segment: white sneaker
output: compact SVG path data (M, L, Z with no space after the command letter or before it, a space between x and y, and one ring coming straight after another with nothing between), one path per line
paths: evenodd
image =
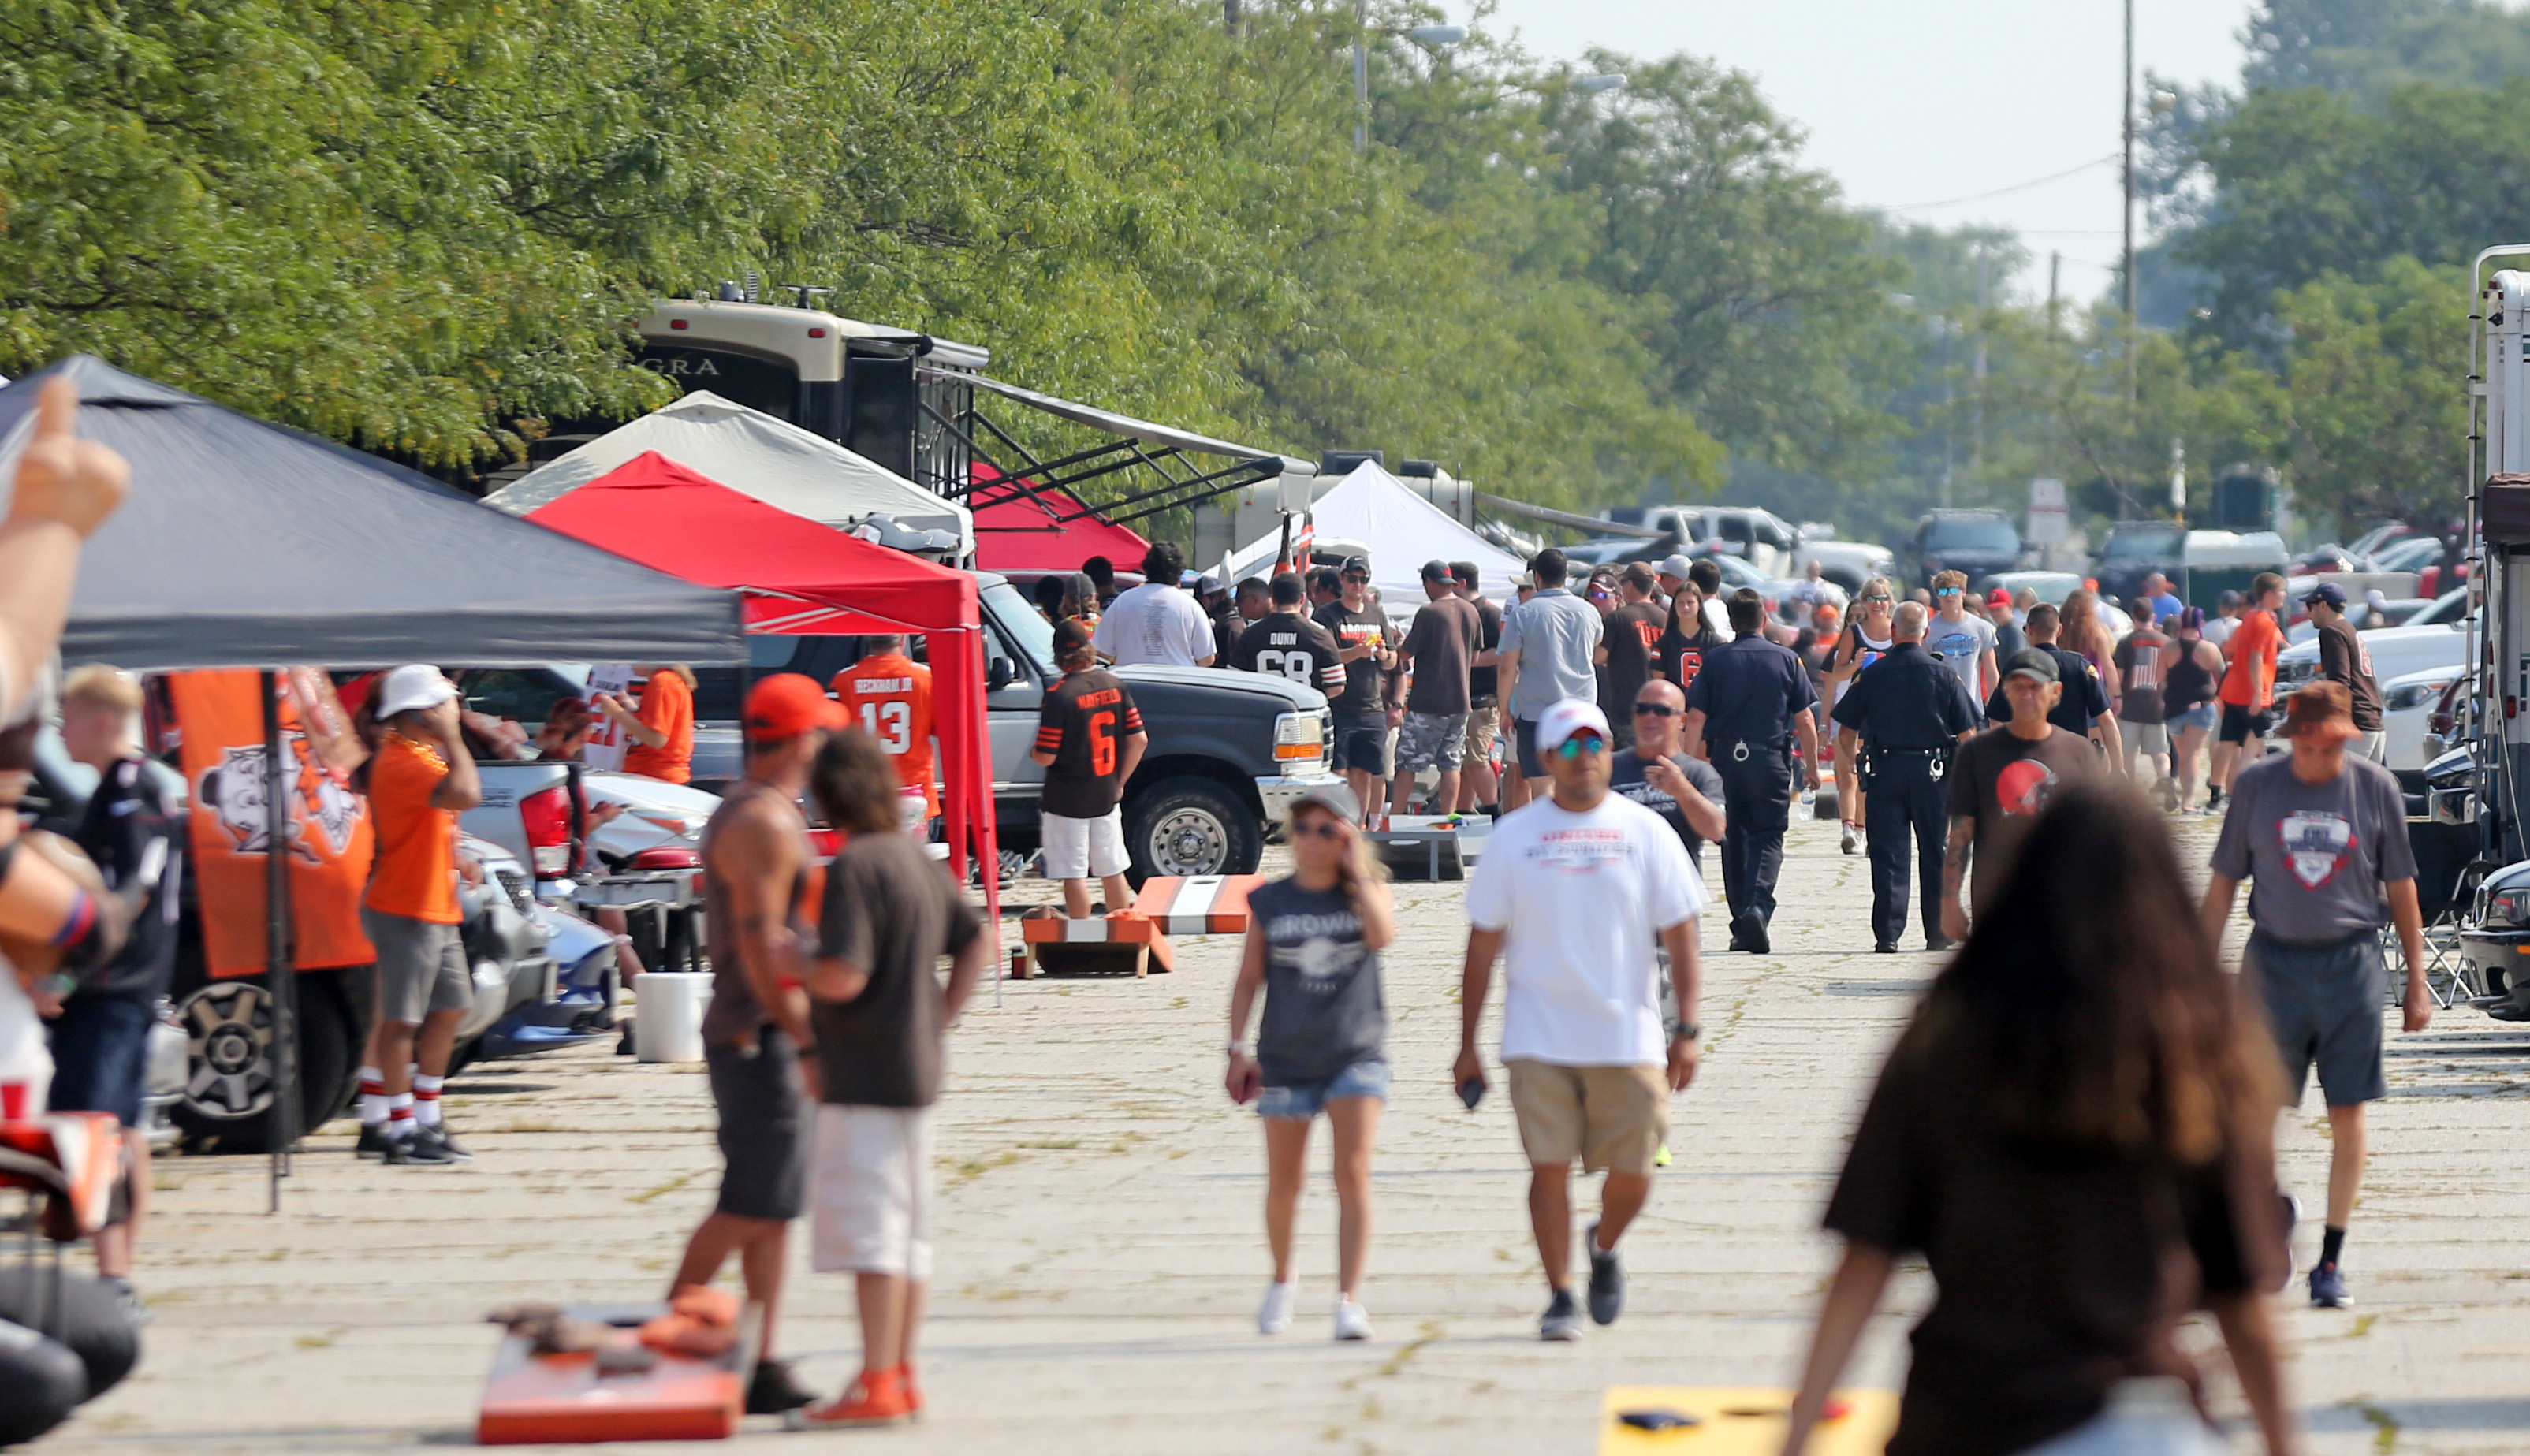
M1846 824L1842 827L1841 850L1843 854L1850 855L1856 853L1860 841L1852 825Z
M1270 1284L1256 1317L1259 1333L1277 1335L1287 1331L1292 1323L1292 1311L1295 1290L1293 1283L1279 1282Z
M1365 1309L1357 1302L1349 1298L1340 1299L1335 1313L1334 1337L1340 1341L1357 1341L1371 1339L1371 1327Z

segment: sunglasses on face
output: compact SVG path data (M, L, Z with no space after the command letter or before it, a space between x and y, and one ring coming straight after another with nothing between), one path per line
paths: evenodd
M1961 589L1956 587L1937 588L1934 593L1937 596L1956 596L1961 595Z
M1335 821L1326 819L1314 819L1309 822L1292 826L1295 836L1334 840L1344 837L1345 828Z
M1586 755L1595 755L1605 751L1605 740L1594 734L1583 733L1568 737L1554 750L1558 756L1570 760Z
M1664 703L1637 703L1633 708L1633 713L1638 716L1647 715L1663 718L1669 718L1677 715L1678 711L1675 706Z
M1888 594L1875 594L1864 597L1864 601L1869 604L1885 604L1890 602L1894 599Z
M1368 575L1357 573L1345 574L1341 579L1347 584L1367 584L1370 579Z

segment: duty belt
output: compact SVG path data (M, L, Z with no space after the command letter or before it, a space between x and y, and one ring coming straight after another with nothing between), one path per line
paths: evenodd
M1789 739L1781 739L1765 742L1742 738L1729 742L1729 757L1735 762L1745 762L1751 759L1753 750L1758 753L1786 753L1789 751Z

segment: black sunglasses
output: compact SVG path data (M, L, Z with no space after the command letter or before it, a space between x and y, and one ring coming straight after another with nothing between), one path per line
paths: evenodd
M1650 715L1662 718L1676 717L1679 710L1671 705L1660 703L1637 703L1632 710L1635 715Z
M1345 829L1340 823L1330 820L1324 820L1313 823L1294 825L1293 832L1297 836L1336 840L1344 836Z

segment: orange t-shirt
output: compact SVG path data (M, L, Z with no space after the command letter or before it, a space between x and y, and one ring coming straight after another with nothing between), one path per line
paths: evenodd
M2224 703L2254 711L2266 709L2271 703L2282 634L2271 612L2254 609L2244 613L2226 648L2230 660L2219 696Z
M834 677L831 686L850 719L871 734L890 755L901 786L923 790L928 814L936 816L941 810L931 741L934 728L932 671L897 651L866 658Z
M646 726L665 734L666 742L657 749L632 742L627 749L624 771L677 783L689 783L694 732L692 693L680 674L664 667L647 677L635 717Z
M438 924L457 924L462 920L455 885L455 854L459 815L454 811L433 806L430 796L451 770L437 749L391 730L385 735L369 767L369 796L376 850L364 903L373 910Z

